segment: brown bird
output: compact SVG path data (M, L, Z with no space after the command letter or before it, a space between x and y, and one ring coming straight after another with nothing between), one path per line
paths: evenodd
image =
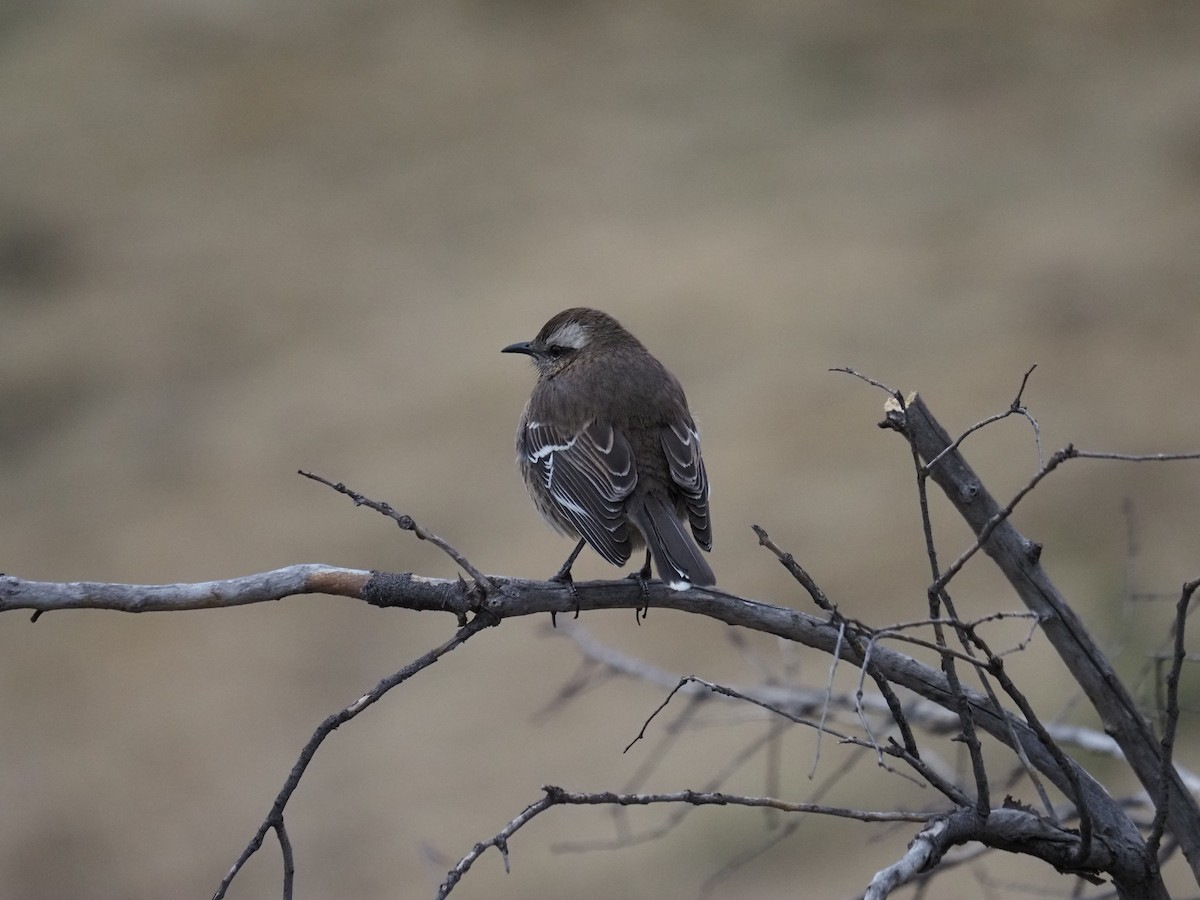
M611 316L590 308L571 308L552 317L531 341L511 344L501 352L529 354L538 370L538 379L521 418L516 439L518 463L531 496L541 515L557 530L580 541L553 579L571 584L570 569L585 543L613 565L624 565L635 550L647 547L646 562L636 577L644 583L649 576L652 556L661 580L677 591L716 583L713 572L698 549L712 550L709 510L709 485L694 423L683 390L676 378Z

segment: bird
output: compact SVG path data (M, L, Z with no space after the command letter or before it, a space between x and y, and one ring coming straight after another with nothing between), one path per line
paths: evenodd
M712 550L708 476L700 450L699 435L682 388L676 377L612 316L595 309L576 306L554 315L531 340L510 344L500 352L529 355L537 371L537 381L522 414L516 436L517 462L539 514L556 530L579 541L552 581L564 583L575 593L570 569L586 544L613 565L624 566L636 550L646 547L645 565L634 575L646 593L652 557L661 581L678 591L714 585L716 578L700 550Z

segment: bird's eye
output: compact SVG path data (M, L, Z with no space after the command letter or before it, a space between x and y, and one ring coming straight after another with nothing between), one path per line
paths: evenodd
M552 345L546 348L546 355L552 359L558 359L562 357L567 353L569 348L556 345Z

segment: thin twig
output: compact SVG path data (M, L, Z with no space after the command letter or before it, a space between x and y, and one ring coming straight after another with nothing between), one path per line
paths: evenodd
M1185 634L1188 612L1192 597L1200 585L1200 578L1184 583L1177 606L1173 630L1174 649L1172 664L1166 680L1167 688L1166 716L1161 743L1162 773L1159 796L1154 798L1156 809L1150 834L1147 839L1147 852L1152 857L1157 857L1166 823L1171 782L1172 760L1180 711L1178 695L1182 667L1186 657Z
M1036 420L1021 403L1022 396L1031 374L1038 367L1034 364L1025 372L1015 398L1011 402L1009 408L1004 411L988 417L973 425L932 459L923 465L925 470L929 471L946 455L957 449L969 435L991 424L1013 415L1020 415L1028 419L1033 427L1040 468L1043 464L1040 439L1040 429Z
M619 832L613 840L567 841L555 843L549 848L556 853L579 853L600 850L609 851L628 847L658 839L669 833L692 811L693 807L683 806L675 810L659 825L636 834L628 830L621 815L627 807L614 806L613 817ZM761 750L771 745L789 726L787 722L775 719L770 721L767 730L748 742L699 788L700 793L711 793L717 791ZM636 793L636 789L629 786L622 793ZM633 783L641 782L641 778L629 779ZM693 704L698 697L690 697Z
M818 725L813 760L808 775L810 779L814 777L820 758L824 730L833 695L834 681L841 654L841 648L845 635L845 623L839 623L838 639L831 656L825 695L825 701L822 705L821 716ZM861 688L858 695L861 697ZM866 733L870 733L868 728Z
M1011 516L1017 505L1047 476L1068 459L1090 459L1135 462L1163 462L1193 460L1200 460L1200 452L1134 455L1109 452L1079 450L1071 444L1055 452L1048 461L1013 498L1010 502L983 525L973 543L930 587L935 590L944 587L983 546L996 528Z
M959 651L947 646L938 646L937 642L901 633L889 625L872 633L871 644L877 643L886 639L930 650L963 662L980 670L986 670L989 664L976 658L967 651ZM954 619L948 617L937 620L928 620L925 624L933 626L966 627ZM1019 652L1027 647L1033 635L1031 633L1025 640L997 654L1003 656ZM1034 629L1036 629L1036 616L1032 616L1035 621Z
M851 736L844 734L833 729L822 726L821 722L802 716L796 715L762 700L716 683L707 681L696 676L684 676L659 705L644 722L639 732L622 751L627 753L635 744L644 739L650 723L664 710L676 693L689 684L695 684L705 687L711 692L750 703L795 723L805 725L824 731L841 740L852 740Z
M757 525L751 525L761 545L767 548L806 590L820 608L830 613L834 624L845 621L838 610L804 568L797 562L792 554L785 552L774 543L764 529ZM903 706L888 680L877 667L868 667L868 671L888 706L905 746L914 757L920 755L914 735L907 721ZM845 638L848 644L853 647L860 661L866 660L866 652L860 639L840 631L838 637L839 646ZM904 400L898 399L902 406Z
M941 667L954 697L962 726L962 738L968 750L976 785L975 811L982 818L989 814L991 806L986 768L982 755L982 747L977 735L972 710L960 683L953 655L942 652L940 656ZM935 584L940 582L938 554L933 536L927 490L928 469L924 469L916 443L910 440L909 444L916 477L920 513L928 560ZM944 588L938 587L927 590L927 599L937 647L941 650L949 650L942 627L939 623L941 606L945 604L953 619L957 618L950 596ZM962 633L958 632L961 642Z
M412 517L398 512L386 502L372 500L349 488L342 482L335 483L321 476L299 469L298 474L317 482L323 484L348 497L358 506L365 506L393 519L402 530L411 531L418 539L427 541L438 547L471 577L485 595L491 593L495 587L494 582L473 566L463 554L438 535L421 527Z
M795 558L790 552L785 552L773 541L762 527L756 524L750 525L758 538L760 545L768 549L801 586L803 586L818 607L828 612L836 612L836 607L828 598L812 577Z
M901 760L912 768L931 785L945 796L958 807L970 808L970 798L956 785L942 776L924 759L911 754L893 738L889 738L889 745L883 750L889 755Z
M782 827L776 828L764 841L729 859L718 869L708 876L699 891L699 898L711 896L713 891L720 882L728 878L754 860L786 840L800 828L807 820L801 816L785 822ZM818 803L840 783L861 761L865 756L865 752L855 752L848 755L842 762L824 781L813 794L809 802Z
M293 897L294 879L295 870L293 848L281 814L273 824L280 847L283 866L283 900L289 900Z
M1002 705L991 684L992 678L997 679L1008 696L1014 700L1025 717L1026 724L1033 729L1041 743L1055 759L1067 780L1074 788L1074 801L1081 820L1081 845L1090 853L1091 829L1091 818L1074 768L1048 734L1025 697L1007 675L1001 655L994 653L974 628L964 627L959 634L965 638L964 648L975 658L972 644L983 653L987 663L987 677L981 672L981 683L994 706L999 710ZM1006 717L1005 722L1012 739L1012 747L1020 763L1036 790L1050 820L1059 825L1053 805L1016 732L1012 718Z
M1200 460L1200 452L1170 453L1140 454L1126 454L1104 451L1074 450L1071 455L1075 458L1137 462L1168 462L1175 461Z
M771 808L784 812L818 814L869 822L903 822L926 823L934 817L935 813L910 813L898 811L870 811L808 803L793 803L769 797L755 797L714 792L687 791L647 794L586 793L568 792L558 786L543 786L544 796L530 805L491 838L476 844L447 875L436 896L440 900L444 900L484 852L490 847L496 847L504 857L507 872L507 841L528 822L551 807L559 805L601 805L642 806L658 804L677 804L760 807Z
M213 900L222 900L234 879L245 864L260 848L268 831L274 828L279 836L285 863L285 871L290 867L291 845L283 829L284 811L314 755L324 741L332 732L376 702L392 689L431 665L447 653L459 646L475 634L494 623L490 617L479 616L457 631L452 638L381 681L367 693L346 707L326 718L316 730L304 747L262 823L241 854L221 882L213 896ZM289 891L291 885L285 882Z
M903 406L903 399L899 391L884 384L849 367L832 367L826 371L832 372L848 374L853 376L867 383L888 393L894 398Z
M1080 859L1085 858L1091 851L1091 816L1075 770L1057 745L1049 738L1028 702L1003 671L1003 661L994 655L974 630L956 621L953 627L967 655L974 658L973 644L981 649L992 663L988 673L1000 679L1007 693L1017 702L1029 725L1049 752L1059 764L1064 776L1071 783L1081 822ZM948 445L923 467L916 444L910 440L910 447L917 470L922 519L929 559L934 580L928 591L932 618L938 618L938 603L945 603L953 619L958 620L952 599L946 589L949 573L939 573L926 495L926 480L933 465L954 451L966 436L965 433L959 440ZM965 740L969 753L977 786L976 811L981 816L987 816L990 809L987 773L969 705L961 701ZM1011 720L1005 719L1021 761L1051 816L1053 812L1049 799L1015 734ZM953 656L943 654L942 659L943 670L958 693ZM980 672L982 687L998 710L1001 706L986 675ZM1016 398L1011 403L1008 415L1021 409L1020 400L1032 368L1025 375ZM941 625L934 626L937 645L945 647ZM981 546L987 539L981 532L976 546Z

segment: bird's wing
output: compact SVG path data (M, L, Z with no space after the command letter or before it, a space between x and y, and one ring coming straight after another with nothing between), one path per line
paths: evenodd
M527 446L528 457L562 515L601 556L615 565L622 565L629 559L632 547L623 503L638 482L631 448L625 438L609 424L593 421L572 435L546 423L530 422L527 427Z
M671 478L682 494L687 508L691 529L698 544L706 550L711 550L712 542L711 525L709 515L709 483L700 450L698 433L690 422L674 422L661 429L661 442L668 464Z

